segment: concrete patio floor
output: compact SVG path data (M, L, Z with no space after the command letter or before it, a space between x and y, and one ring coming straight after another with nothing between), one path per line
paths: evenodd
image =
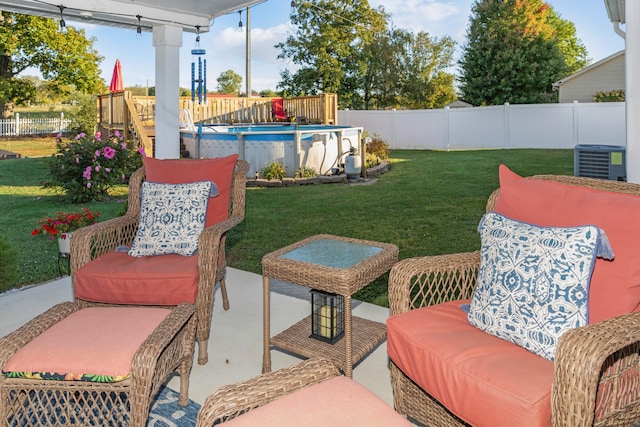
M253 377L261 373L262 361L262 317L263 313L262 296L262 276L228 267L227 272L227 285L231 309L223 311L219 289L216 290L213 314L212 331L209 341L209 362L202 367L194 360L190 378L189 398L201 404L207 396L220 387ZM57 303L72 300L71 283L69 276L55 281L0 295L0 336L4 336ZM310 306L307 287L271 282L271 334L275 335L309 314ZM385 341L367 357L354 368L353 378L392 406L392 396ZM353 315L383 323L388 316L388 309L370 304L354 301ZM272 350L272 366L274 370L292 365L303 360L276 350ZM175 390L179 390L179 380L174 376L167 385Z

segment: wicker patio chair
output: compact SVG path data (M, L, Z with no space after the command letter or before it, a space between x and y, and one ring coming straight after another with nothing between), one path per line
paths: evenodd
M198 364L206 364L208 360L207 346L210 333L213 300L216 282L220 282L224 310L229 308L228 298L225 280L226 263L225 254L225 244L226 232L243 221L245 209L245 183L249 165L246 161L238 160L235 166L231 183L229 213L228 219L206 228L200 235L198 242L197 266L198 270L197 294L195 299L196 311L198 320L196 336L198 343ZM142 183L145 179L145 171L144 167L137 170L129 179L128 210L123 216L82 228L74 233L71 245L71 275L74 288L74 297L81 306L104 305L104 301L87 301L78 297L75 280L76 275L79 269L102 255L115 251L118 247L131 245L136 234L140 217L140 191Z
M560 338L555 355L553 384L551 395L551 425L571 427L592 425L603 426L629 426L640 419L640 387L637 382L640 357L640 312L618 316L604 321L568 331ZM480 265L480 251L466 253L410 258L398 262L391 271L389 281L390 312L392 316L425 306L435 305L455 300L472 298ZM398 412L431 427L467 425L412 380L391 360L391 376L395 407ZM620 182L568 176L540 175L529 178L548 180L600 190L640 195L640 185ZM493 211L499 194L497 189L490 195L486 208L487 212Z

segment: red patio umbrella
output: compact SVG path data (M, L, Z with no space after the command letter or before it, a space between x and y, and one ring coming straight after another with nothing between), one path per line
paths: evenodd
M109 88L110 92L120 92L124 91L124 86L122 74L121 64L118 58L115 64L111 81Z

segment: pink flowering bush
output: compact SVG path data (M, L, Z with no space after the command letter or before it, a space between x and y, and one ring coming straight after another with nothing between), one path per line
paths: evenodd
M131 174L142 165L143 151L126 142L117 131L111 137L103 139L99 132L92 137L80 132L72 141L63 141L61 135L57 135L57 154L51 157L49 168L51 181L44 184L49 187L59 187L64 191L66 199L73 203L84 203L96 200L102 200L108 196L108 191L113 185L126 183Z

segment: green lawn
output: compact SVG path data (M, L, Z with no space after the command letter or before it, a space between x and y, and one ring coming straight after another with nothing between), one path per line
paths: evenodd
M257 273L261 272L261 258L266 253L318 233L326 233L398 244L401 258L473 250L480 246L476 230L488 196L498 185L498 165L503 163L522 175L548 173L572 175L573 171L573 150L488 150L446 152L434 151L391 151L390 170L371 185L326 184L309 186L273 188L247 188L245 221L230 232L227 241L228 264L233 267ZM18 286L50 280L57 276L57 247L43 236L33 237L30 233L40 218L61 211L75 211L86 205L62 205L56 195L41 188L40 183L47 179L45 159L0 160L0 228L13 246L20 250ZM102 213L101 219L114 218L121 210L127 188L118 188L112 201L87 204L88 208ZM386 275L356 295L360 299L386 305Z
M14 138L6 138L0 139L0 149L1 149L15 153L19 153L22 157L39 157L52 155L56 153L56 137L47 136L46 137Z

